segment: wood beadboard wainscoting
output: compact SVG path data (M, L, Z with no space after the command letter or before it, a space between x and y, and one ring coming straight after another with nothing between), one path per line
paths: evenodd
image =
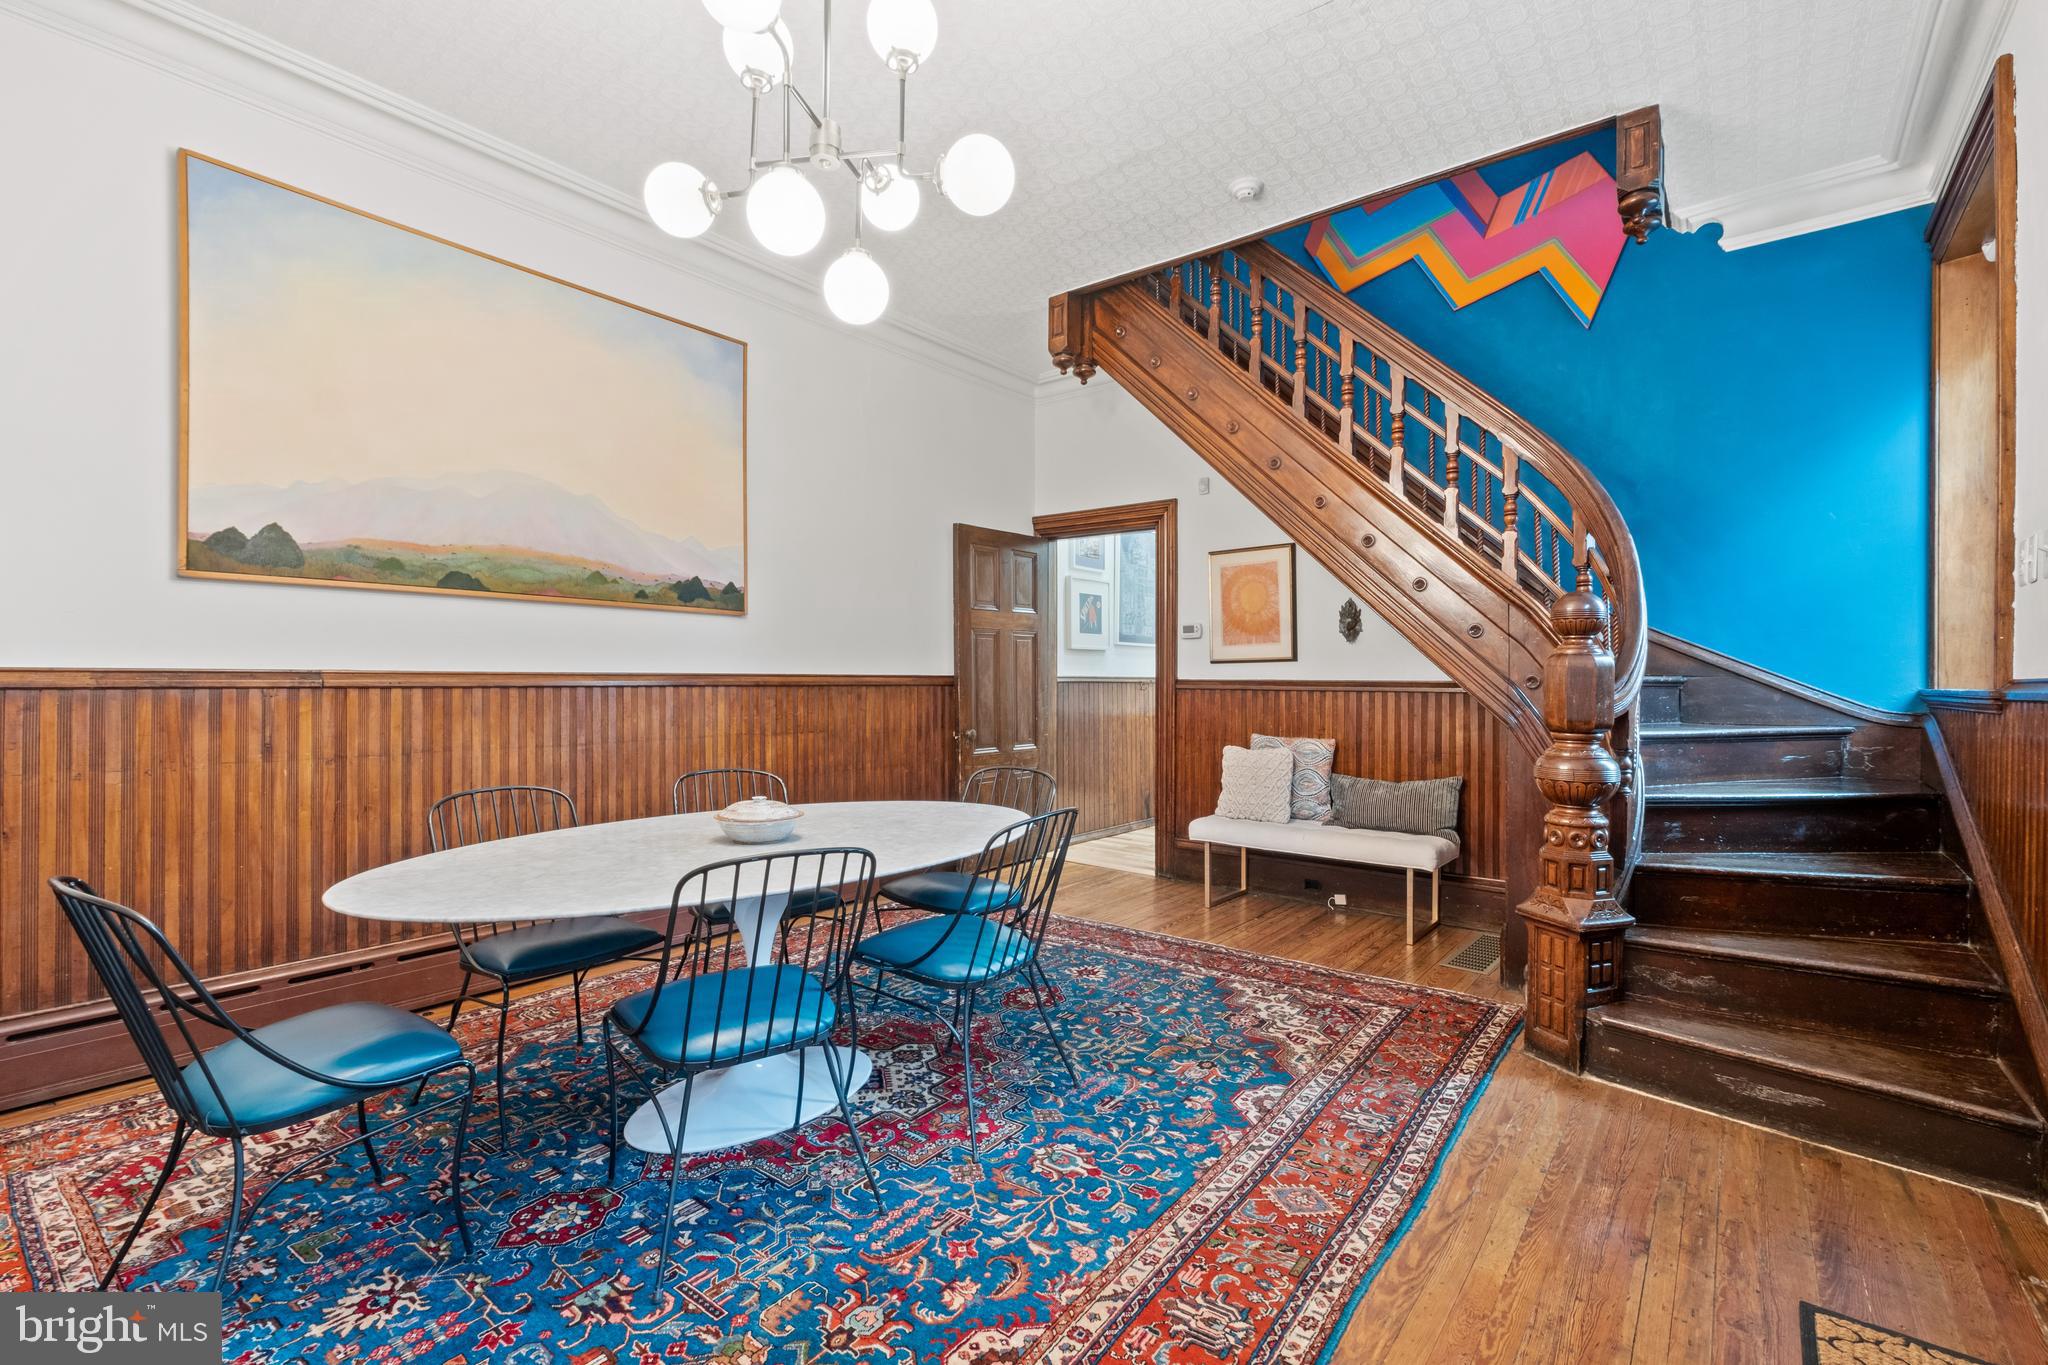
M694 767L761 766L783 774L795 801L950 797L953 678L861 676L370 674L0 670L0 1108L74 1092L140 1073L140 1065L44 883L51 874L77 875L152 917L249 1023L348 998L415 1006L449 998L457 980L446 932L348 920L321 907L321 891L349 874L426 851L425 810L438 795L479 784L537 783L569 791L586 823L667 813L673 778Z
M1156 681L1149 678L1059 678L1054 766L1061 804L1078 808L1077 836L1110 834L1150 822L1153 812Z
M1498 931L1504 916L1504 752L1509 740L1500 722L1467 693L1452 683L1184 680L1180 683L1174 789L1162 795L1157 808L1175 835L1172 875L1200 879L1202 848L1184 837L1190 820L1214 811L1225 745L1247 745L1253 733L1292 737L1333 737L1336 741L1335 772L1391 780L1461 775L1464 779L1460 825L1462 854L1444 873L1445 920ZM1355 905L1399 906L1402 893L1401 874L1253 853L1250 878L1257 888L1291 895L1345 893ZM1235 877L1234 854L1227 875Z
M1999 696L1945 693L1928 693L1926 697L1992 867L2018 949L2038 984L2048 985L2048 689Z

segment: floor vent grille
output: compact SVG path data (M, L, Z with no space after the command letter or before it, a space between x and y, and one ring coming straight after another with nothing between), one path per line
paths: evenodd
M1479 934L1472 941L1444 960L1443 965L1456 969L1475 972L1491 971L1498 963L1500 956L1500 937L1496 934Z

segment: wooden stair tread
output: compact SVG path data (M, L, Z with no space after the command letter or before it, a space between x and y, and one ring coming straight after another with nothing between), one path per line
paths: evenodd
M1649 805L1762 805L1781 802L1847 801L1915 799L1932 800L1938 795L1916 782L1875 780L1861 778L1821 779L1748 779L1650 785L1645 794Z
M1748 880L1759 879L1827 885L1903 887L1966 890L1970 883L1967 874L1948 854L1936 851L1837 852L1829 853L1718 851L1650 851L1639 856L1637 871L1654 869Z
M1842 936L1813 936L1699 929L1639 924L1626 931L1630 945L1706 957L1754 962L1807 971L1884 980L1991 996L2002 994L2003 982L1978 950L1967 944L1935 941Z
M1677 1008L1655 1003L1626 999L1590 1010L1588 1021L1743 1060L1768 1068L1875 1093L2017 1130L2039 1134L2043 1121L1995 1058L1970 1053L1934 1053L1872 1040L1823 1034Z
M1758 724L1693 724L1681 722L1646 724L1638 732L1642 740L1723 739L1754 739L1817 737L1834 738L1853 734L1858 727L1851 724L1762 723Z

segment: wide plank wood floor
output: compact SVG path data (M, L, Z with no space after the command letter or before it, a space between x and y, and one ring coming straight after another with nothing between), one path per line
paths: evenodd
M1377 1277L1334 1352L1333 1365L1403 1365L1407 1362L1546 1363L1799 1362L1798 1307L1803 1299L1999 1365L2048 1365L2048 1222L2036 1206L1929 1178L1585 1079L1569 1077L1527 1056L1518 1042L1478 1102L1426 1205ZM1198 885L1072 862L1060 887L1059 912L1501 999L1516 999L1495 977L1443 964L1476 934L1446 926L1409 949L1392 914L1328 911L1311 903L1252 894L1204 911ZM0 1127L148 1087L141 1082L1 1116Z
M2048 1224L2036 1206L1926 1177L1554 1070L1525 1053L1518 1042L1478 1103L1427 1204L1362 1301L1332 1359L1340 1365L1416 1362L1635 1362L1799 1362L1799 1305L1803 1299L1999 1365L2048 1363ZM1409 949L1391 915L1329 912L1314 904L1254 894L1204 911L1199 886L1070 863L1059 893L1062 913L1497 998L1514 999L1493 974L1460 971L1442 963L1475 934L1446 927Z

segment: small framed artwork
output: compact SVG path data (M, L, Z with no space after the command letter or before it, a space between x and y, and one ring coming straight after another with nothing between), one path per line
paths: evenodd
M1077 572L1096 573L1106 573L1108 569L1108 557L1107 536L1097 535L1072 538L1067 541L1069 569Z
M1156 642L1156 571L1155 538L1152 533L1123 534L1116 539L1116 601L1117 623L1116 644L1152 647Z
M1109 582L1105 579L1070 576L1067 581L1066 604L1066 646L1073 650L1107 650L1109 637L1109 617L1108 612Z
M1295 545L1290 543L1210 553L1210 658L1212 662L1253 662L1294 661L1297 657L1296 630Z

